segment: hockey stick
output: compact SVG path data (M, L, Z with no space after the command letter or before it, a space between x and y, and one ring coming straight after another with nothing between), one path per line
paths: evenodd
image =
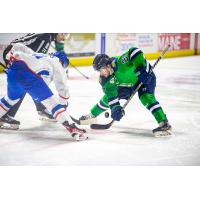
M110 123L106 124L91 124L90 127L92 129L108 129L112 126L115 121L114 118ZM150 71L151 74L153 70L158 63L163 57L170 47L170 45L168 45L163 51L152 67ZM127 108L126 107L129 103L133 97L138 91L139 89L143 84L144 83L140 83L134 91L130 97L123 106L123 109Z
M79 69L70 62L68 63L81 74L84 78L89 79L89 77L85 75L79 70L77 70Z
M1 61L0 63L0 67L1 65L4 69L7 68Z

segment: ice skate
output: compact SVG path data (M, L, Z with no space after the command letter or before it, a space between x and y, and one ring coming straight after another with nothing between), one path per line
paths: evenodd
M91 114L81 116L79 119L80 123L80 125L87 125L97 123L97 120L95 116L94 116L90 113Z
M20 122L16 120L12 117L8 115L4 115L1 119L0 117L0 129L14 130L18 130L19 128Z
M42 121L56 122L56 119L54 118L53 117L48 111L46 108L45 110L39 111L38 110L39 119Z
M154 129L153 128L153 133L155 137L164 137L171 136L173 135L172 130L172 128L168 121L169 120L164 120L166 121L161 122L158 128Z
M81 141L86 140L89 138L85 135L86 131L85 129L81 129L76 126L75 123L69 124L66 120L63 124L64 127L68 130L71 135L76 141Z

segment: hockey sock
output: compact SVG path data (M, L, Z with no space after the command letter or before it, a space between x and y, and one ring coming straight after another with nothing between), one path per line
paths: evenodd
M162 122L162 121L166 120L166 116L162 108L159 103L156 99L154 95L149 93L144 93L146 94L143 94L140 98L141 101L144 106L149 110L150 110L152 114L158 123Z
M19 101L19 99L15 100L11 100L6 96L1 99L0 100L0 117L1 117L7 113L11 107Z
M109 107L108 103L105 102L104 98L103 98L99 101L100 102L96 104L91 110L91 114L96 117L97 116L99 115L108 109Z
M57 98L53 96L52 96L47 99L42 101L41 103L46 107L48 111L52 113L53 117L59 122L62 124L64 121L68 121L70 124L74 122L72 120L71 118L67 112L65 110L64 106L60 104L59 103Z

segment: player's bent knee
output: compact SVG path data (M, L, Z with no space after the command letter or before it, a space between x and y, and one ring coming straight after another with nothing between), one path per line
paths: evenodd
M157 102L157 101L154 95L150 93L146 93L144 94L139 97L140 99L140 100L145 107L147 107L152 104L152 103Z

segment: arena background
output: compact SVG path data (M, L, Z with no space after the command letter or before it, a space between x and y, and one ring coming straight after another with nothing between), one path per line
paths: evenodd
M100 53L105 53L111 56L115 56L120 54L127 50L129 47L136 46L142 49L148 59L154 59L158 57L160 52L167 44L171 44L171 48L165 57L170 57L187 56L200 54L200 33L71 33L69 38L65 42L65 50L68 55L70 59L71 64L75 66L91 66L95 54ZM5 48L13 39L18 38L26 34L27 33L0 33L0 61L3 62L2 55L3 51ZM53 48L50 48L49 52L53 51ZM0 68L1 73L3 68Z

